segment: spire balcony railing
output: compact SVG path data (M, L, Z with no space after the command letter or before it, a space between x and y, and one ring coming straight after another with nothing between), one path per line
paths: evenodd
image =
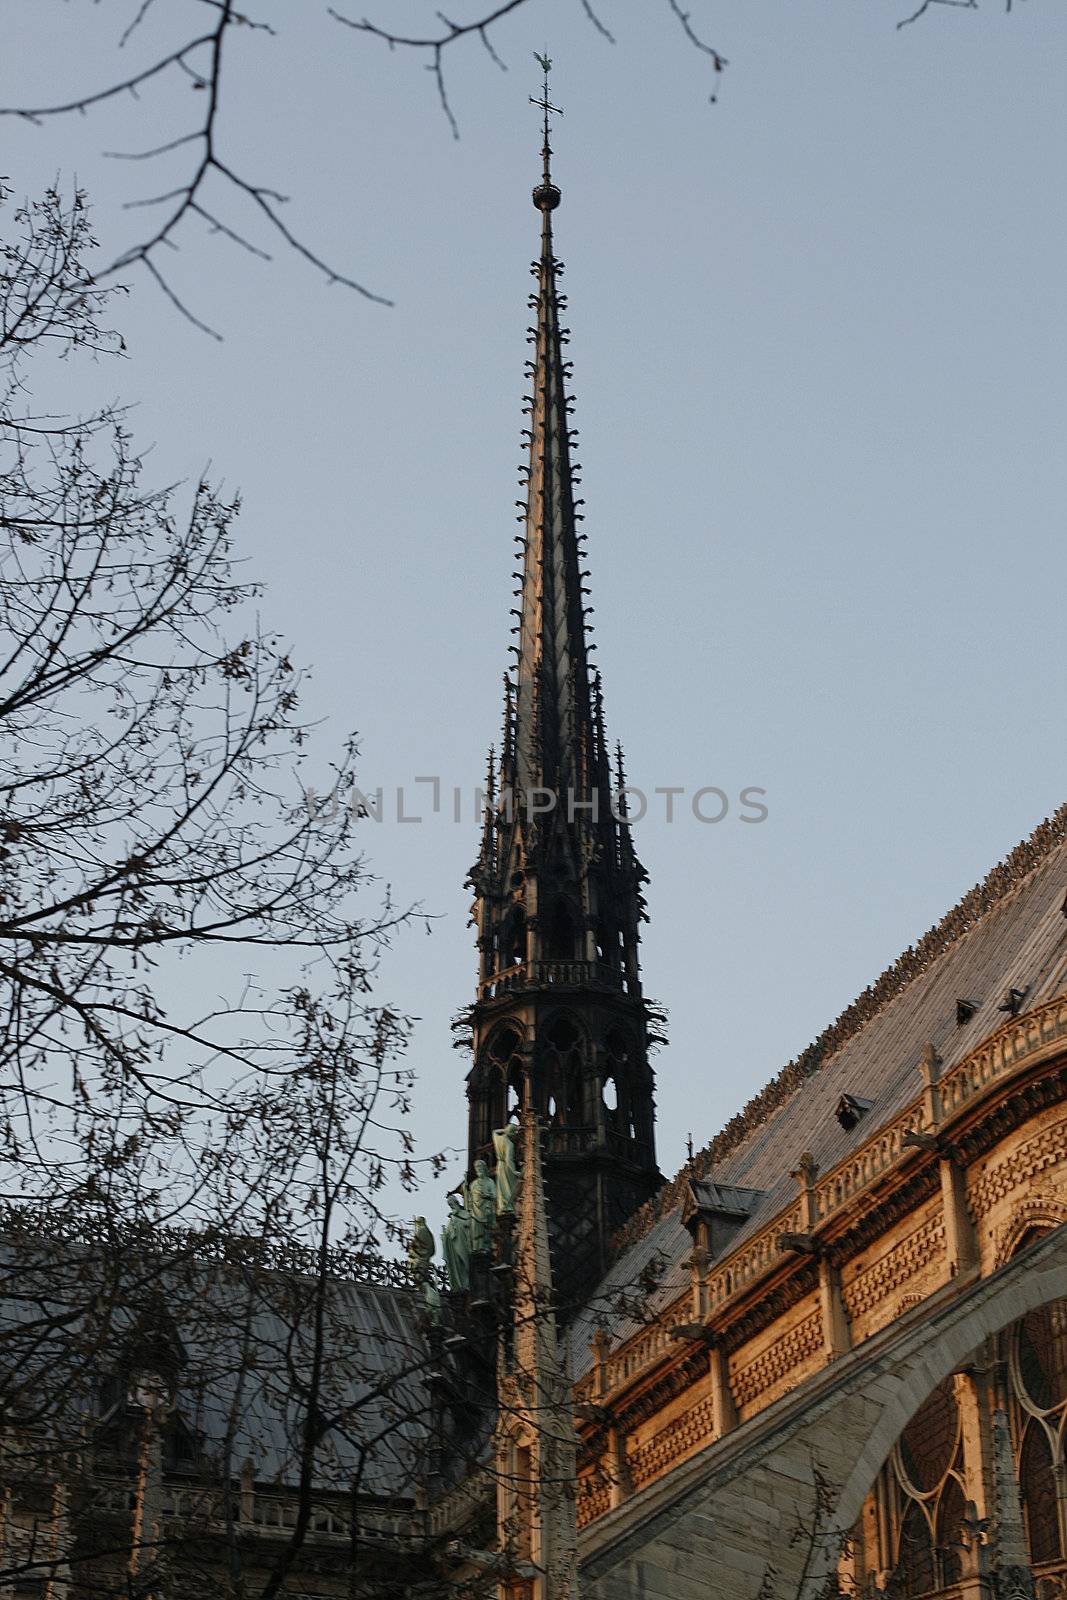
M559 1126L549 1128L546 1137L547 1150L550 1155L584 1155L594 1149L597 1139L596 1128L584 1127L571 1128Z
M608 1129L603 1139L595 1126L570 1127L559 1125L547 1128L546 1147L550 1155L584 1155L596 1150L605 1150L612 1156L642 1167L649 1166L652 1158L651 1148L641 1140Z
M479 985L479 997L484 1000L516 990L540 987L570 988L597 987L620 991L626 988L626 980L623 971L604 962L584 960L546 961L542 960L515 964L493 974Z

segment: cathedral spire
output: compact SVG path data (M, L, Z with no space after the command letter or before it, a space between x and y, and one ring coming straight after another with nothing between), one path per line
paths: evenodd
M469 1078L469 1161L491 1157L493 1131L523 1108L539 1116L545 1129L544 1184L555 1281L563 1320L609 1260L611 1236L660 1182L654 1155L653 1077L648 1060L648 1009L642 996L638 952L643 877L613 785L600 678L590 671L578 506L569 395L559 262L554 253L553 218L561 196L552 174L547 59L539 58L546 74L542 95L533 102L543 110L542 173L532 199L541 216L540 254L531 266L536 282L529 377L526 480L520 515L516 662L505 679L503 735L478 860L471 872L480 959L478 994L472 1011L474 1062Z
M559 319L566 302L558 290L563 267L554 254L552 216L562 197L551 176L550 113L559 111L549 100L547 67L543 93L534 103L543 108L542 179L533 192L533 202L542 217L540 257L531 267L538 286L530 301L536 312L532 388L527 402L530 413L516 702L516 788L521 794L542 787L560 796L582 783L581 749L588 738L592 717L574 495L576 467L571 458L570 399L565 389L570 367L563 359L563 345L569 335Z

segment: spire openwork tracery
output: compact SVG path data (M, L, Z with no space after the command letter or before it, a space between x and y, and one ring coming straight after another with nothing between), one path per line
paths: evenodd
M546 66L544 92L535 103L543 109L542 173L532 200L542 219L532 307L524 487L520 508L517 626L514 668L505 678L503 735L498 759L491 756L487 788L491 796L478 859L471 873L480 956L478 997L472 1012L475 1065L469 1079L471 1162L488 1150L492 1128L522 1106L535 1110L546 1123L545 1181L560 1291L566 1295L569 1277L605 1264L608 1239L658 1182L653 1143L653 1098L647 1010L641 991L638 951L645 874L636 857L606 735L601 679L590 667L589 606L573 428L564 298L559 287L564 265L555 255L552 220L562 198L551 172L550 114Z

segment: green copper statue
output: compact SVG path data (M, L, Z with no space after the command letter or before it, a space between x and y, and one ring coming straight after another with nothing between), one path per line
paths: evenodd
M447 1196L449 1213L442 1230L441 1236L445 1265L451 1289L455 1291L468 1291L470 1287L470 1259L472 1248L472 1219L464 1203L463 1194L452 1193Z
M480 1158L474 1162L474 1176L467 1185L467 1206L472 1222L472 1247L475 1252L491 1251L496 1211L496 1186L489 1174L485 1159Z
M435 1327L439 1326L442 1319L441 1296L436 1284L428 1276L422 1287L423 1302L425 1311L430 1324Z
M430 1265L435 1251L435 1241L424 1217L419 1216L414 1219L413 1232L409 1240L407 1255L413 1277L420 1282L428 1277Z
M495 1185L496 1189L495 1209L498 1215L513 1214L515 1207L514 1203L519 1177L516 1161L515 1145L520 1131L517 1123L509 1123L506 1127L493 1131L492 1138L496 1161Z

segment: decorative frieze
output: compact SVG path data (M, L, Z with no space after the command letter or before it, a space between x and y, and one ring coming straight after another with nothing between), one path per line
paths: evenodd
M580 1529L608 1511L611 1505L611 1483L605 1473L598 1472L580 1477L577 1484L576 1511L577 1524Z
M635 1489L666 1471L677 1462L712 1440L714 1425L714 1396L706 1392L695 1404L672 1420L646 1440L632 1445L627 1449L627 1461L630 1478Z
M796 1380L796 1369L823 1352L823 1333L821 1312L817 1308L768 1345L758 1356L736 1369L732 1374L733 1397L740 1408L759 1400L766 1405L791 1384L785 1380Z
M1000 1158L989 1162L984 1171L970 1179L968 1190L969 1205L975 1217L980 1220L1000 1201L1022 1186L1029 1188L1044 1173L1063 1166L1065 1142L1065 1123L1061 1120L1045 1127L1031 1137L1022 1141Z
M869 1333L889 1320L895 1309L894 1291L922 1273L929 1275L931 1267L940 1270L945 1260L945 1227L943 1213L934 1212L877 1260L856 1273L843 1287L843 1297L850 1318L854 1324L861 1318L869 1318L864 1332Z

